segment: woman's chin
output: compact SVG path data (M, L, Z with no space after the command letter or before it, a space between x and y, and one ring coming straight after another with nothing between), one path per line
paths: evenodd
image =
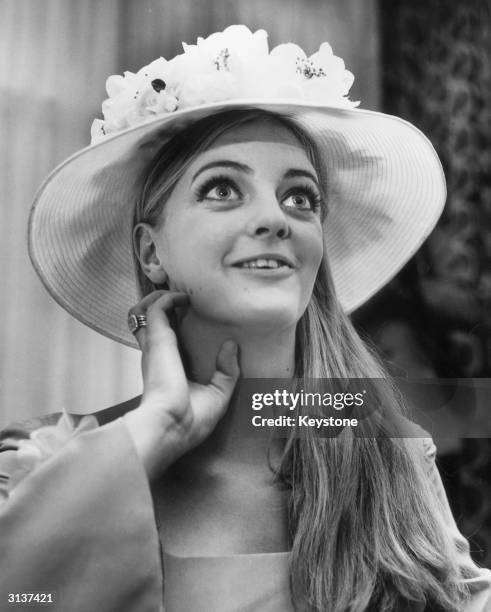
M257 304L252 307L244 307L236 306L232 308L227 312L215 313L214 317L217 322L233 327L237 326L251 334L256 330L262 333L269 332L280 331L296 325L301 315L299 315L298 308L288 308L283 304L276 305L272 304Z
M191 300L191 307L188 311L186 316L219 326L238 327L252 331L256 329L263 332L276 330L280 331L296 325L301 317L307 305L303 300L293 299L292 292L276 292L272 291L264 292L249 292L245 294L239 291L237 295L215 293L214 295L195 292Z

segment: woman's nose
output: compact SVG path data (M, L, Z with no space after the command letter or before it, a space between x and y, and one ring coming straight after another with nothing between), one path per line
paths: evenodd
M285 214L276 201L267 203L263 202L252 213L252 217L248 225L249 234L255 237L261 237L266 238L275 237L281 239L288 238L291 234L291 227Z

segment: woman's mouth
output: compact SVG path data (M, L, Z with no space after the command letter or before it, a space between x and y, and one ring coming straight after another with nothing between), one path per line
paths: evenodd
M252 257L244 258L231 265L236 268L256 277L281 278L287 277L294 273L296 267L291 260L283 256L268 254L267 256L263 255L258 257Z
M263 258L241 262L236 266L242 268L267 269L277 269L282 267L291 268L286 262L275 259L261 259Z
M263 253L251 255L237 260L231 266L236 267L243 269L262 270L291 270L297 267L290 258L280 253L269 253Z

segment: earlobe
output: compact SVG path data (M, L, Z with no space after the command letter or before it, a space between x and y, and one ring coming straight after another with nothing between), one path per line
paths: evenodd
M133 242L134 250L140 264L141 268L144 273L154 285L162 285L167 282L167 275L159 256L155 240L155 230L150 224L141 222L133 228Z

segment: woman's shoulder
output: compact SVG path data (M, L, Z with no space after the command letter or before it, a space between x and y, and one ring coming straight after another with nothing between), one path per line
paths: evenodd
M409 443L413 442L412 447L417 454L422 454L430 465L435 462L437 448L430 433L420 425L406 415L397 414L392 416L391 426L392 436L396 438L403 438Z
M417 437L421 446L425 459L431 464L435 461L437 450L437 448L431 435L423 428L419 425L414 423L413 425L414 429L414 436Z

